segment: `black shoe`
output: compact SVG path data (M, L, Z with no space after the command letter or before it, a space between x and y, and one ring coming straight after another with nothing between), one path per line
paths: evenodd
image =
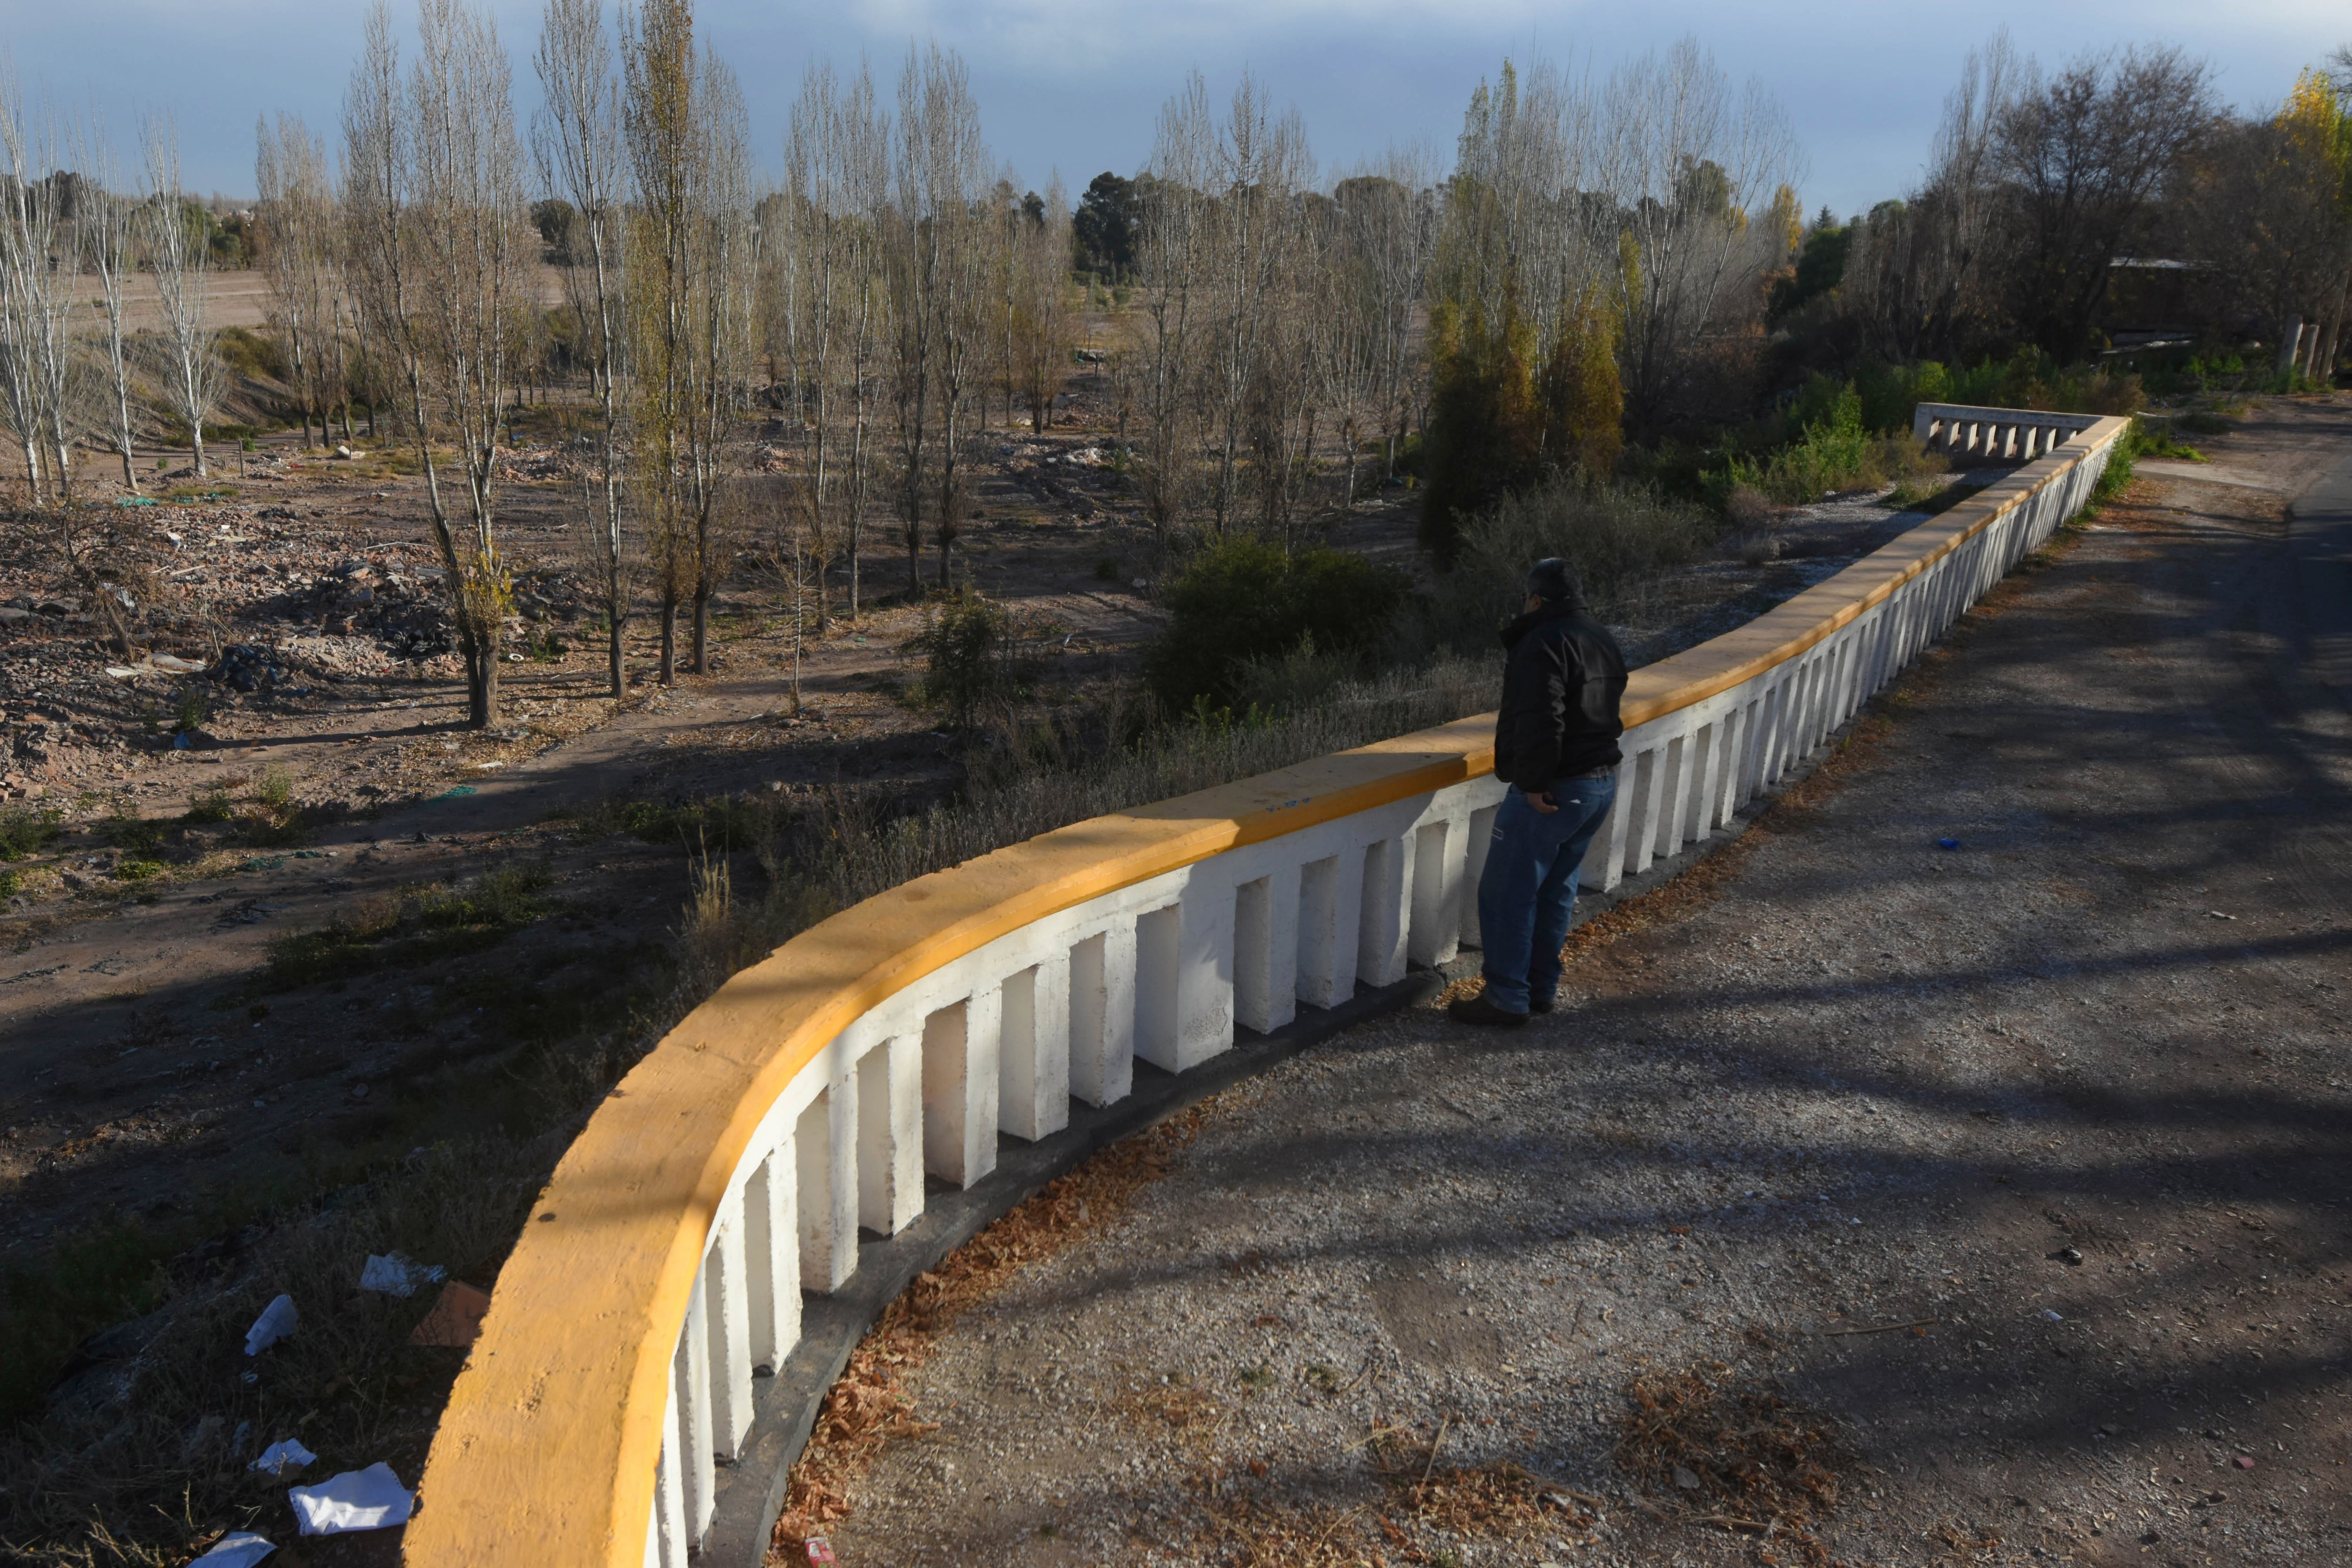
M1529 1010L1530 1015L1549 1015L1554 1011L1556 1005L1555 997L1549 995L1538 995L1531 993L1530 996Z
M1454 1021L1481 1026L1508 1027L1523 1026L1528 1021L1528 1014L1507 1011L1492 1005L1483 992L1477 995L1457 999L1449 1004L1447 1013Z

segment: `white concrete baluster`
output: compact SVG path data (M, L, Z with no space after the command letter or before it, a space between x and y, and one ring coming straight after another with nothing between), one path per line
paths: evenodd
M700 1542L715 1510L715 1459L708 1320L705 1309L705 1279L698 1275L689 1297L684 1328L673 1357L673 1385L679 1413L678 1427L687 1537L690 1548Z
M1008 979L1003 987L999 1129L1031 1142L1062 1130L1068 1125L1070 1040L1068 955L1062 952Z
M1292 864L1237 888L1234 921L1234 1008L1237 1023L1264 1034L1287 1025L1296 1017L1301 870Z
M1365 858L1359 931L1358 978L1375 986L1392 984L1405 976L1408 956L1407 940L1415 858L1410 837L1383 838L1370 845Z
M656 1468L652 1527L661 1568L688 1568L689 1556L685 1491L682 1476L683 1447L680 1433L680 1410L674 1385L668 1396Z
M1135 1016L1136 939L1134 925L1121 921L1104 932L1077 942L1071 951L1071 1092L1091 1105L1105 1106L1124 1099L1131 1091Z
M1352 998L1357 977L1363 854L1360 848L1311 863L1303 868L1299 931L1298 991L1300 999L1314 1006L1329 1007Z
M1727 728L1727 716L1718 711L1713 717L1695 726L1690 743L1694 753L1688 773L1689 783L1685 796L1685 805L1676 821L1676 846L1706 839L1712 834L1714 802L1721 791L1714 775L1720 770L1723 743Z
M1470 812L1465 837L1460 907L1460 942L1465 946L1481 947L1477 893L1492 843L1494 822L1500 805L1481 806ZM1597 868L1599 862L1589 853L1587 864Z
M1464 820L1458 816L1450 815L1421 826L1412 837L1412 903L1408 953L1412 962L1433 967L1451 960L1457 952L1462 924L1461 913Z
M858 1225L884 1237L896 1235L921 1215L924 1201L922 1041L913 1034L893 1036L867 1051L858 1061Z
M1138 921L1135 1055L1171 1072L1182 1071L1232 1047L1234 897L1232 883L1221 884L1199 867L1177 904L1142 915Z
M924 1157L928 1172L968 1189L994 1169L998 1115L1001 992L992 986L928 1016L923 1034Z
M1735 691L1735 700L1717 722L1713 750L1715 753L1710 788L1702 805L1702 824L1708 834L1727 826L1744 802L1738 796L1743 756L1754 704Z
M799 1337L801 1300L800 1256L797 1211L798 1173L794 1139L789 1136L760 1163L747 1182L743 1197L749 1296L750 1352L753 1364L780 1372Z
M801 1114L795 1131L799 1183L798 1204L801 1237L801 1279L803 1289L828 1294L845 1284L856 1268L857 1195L856 1169L856 1079L853 1075L831 1083Z
M1624 878L1628 846L1632 843L1637 781L1643 769L1631 731L1620 740L1621 759L1615 771L1613 805L1595 837L1579 874L1581 883L1604 891L1615 889Z
M1662 763L1663 773L1654 853L1661 860L1677 855L1685 839L1686 825L1695 791L1694 782L1698 738L1687 711L1675 716L1678 731L1666 744Z
M706 1259L706 1316L709 1322L712 1366L714 1441L719 1457L731 1461L739 1458L751 1422L753 1385L747 1262L741 1215L726 1214Z

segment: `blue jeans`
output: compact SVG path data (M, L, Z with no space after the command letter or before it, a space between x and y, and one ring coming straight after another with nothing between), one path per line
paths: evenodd
M1549 999L1556 994L1561 973L1560 952L1570 922L1577 889L1577 874L1589 845L1612 805L1617 780L1612 773L1562 781L1547 792L1557 811L1539 814L1517 786L1510 788L1496 815L1477 895L1486 997L1497 1009L1518 1013L1528 1011L1530 993Z

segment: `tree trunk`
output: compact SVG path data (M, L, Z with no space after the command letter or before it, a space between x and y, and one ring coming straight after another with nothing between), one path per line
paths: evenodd
M617 701L625 693L624 661L624 630L621 617L608 611L608 679L611 694Z
M675 589L664 587L660 616L661 629L659 671L659 681L666 686L675 683L676 626L678 603Z
M468 724L474 729L486 729L493 722L497 712L498 652L495 638L487 644L478 641L466 659L468 694Z
M692 601L692 670L698 675L709 674L708 639L709 593L708 588L698 584Z

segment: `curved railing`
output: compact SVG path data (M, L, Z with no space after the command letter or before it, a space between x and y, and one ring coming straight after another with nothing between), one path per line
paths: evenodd
M617 1086L561 1163L498 1282L485 1325L438 1427L404 1546L411 1563L682 1568L710 1522L719 1477L750 1431L754 1369L780 1367L798 1337L802 1293L838 1290L858 1267L858 1231L894 1236L922 1214L926 1174L967 1187L993 1168L999 1134L1043 1140L1066 1125L1071 1097L1101 1106L1127 1096L1136 1057L1179 1073L1232 1047L1237 1025L1260 1032L1475 944L1475 887L1503 787L1491 777L1491 717L1475 718L1045 835L870 899L793 939L697 1008ZM2100 418L2046 457L1733 632L1633 673L1615 809L1582 872L1603 889L1729 823L2085 500L2126 422Z

